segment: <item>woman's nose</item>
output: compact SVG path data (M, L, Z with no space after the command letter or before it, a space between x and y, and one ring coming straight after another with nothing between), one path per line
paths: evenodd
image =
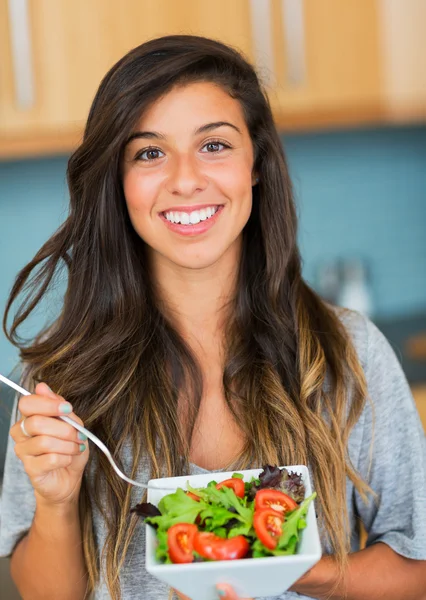
M191 197L193 194L206 188L207 184L207 180L200 167L195 157L185 156L177 159L170 172L167 185L169 193L185 197Z

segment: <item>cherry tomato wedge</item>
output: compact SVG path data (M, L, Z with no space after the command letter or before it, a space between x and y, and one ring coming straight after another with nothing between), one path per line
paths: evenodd
M194 539L194 550L203 557L212 560L231 560L243 558L249 552L249 544L246 538L242 535L229 539L224 539L212 533L206 532L196 532Z
M265 488L258 491L255 497L255 511L269 508L283 514L298 507L298 504L288 495L278 490Z
M264 546L269 549L273 550L277 547L278 540L282 533L282 526L284 519L283 515L269 508L255 511L254 516L253 525L257 536Z
M193 550L193 545L194 537L198 530L195 524L179 523L169 528L168 533L168 546L170 559L174 563L190 563L194 561Z
M238 478L231 478L218 483L216 486L217 489L221 489L223 487L228 487L232 489L239 498L244 498L245 492L245 486L244 481Z
M200 501L200 497L193 493L189 491L187 491L186 494L192 499L198 502Z

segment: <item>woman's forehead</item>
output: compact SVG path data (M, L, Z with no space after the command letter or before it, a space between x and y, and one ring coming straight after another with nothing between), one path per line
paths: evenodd
M177 86L151 104L144 112L139 120L137 127L138 131L151 131L156 133L160 139L166 137L170 133L183 129L193 135L198 135L206 132L202 128L212 123L229 123L228 130L233 130L235 135L243 135L246 128L242 108L239 101L234 99L218 85L210 82L198 82L189 84Z

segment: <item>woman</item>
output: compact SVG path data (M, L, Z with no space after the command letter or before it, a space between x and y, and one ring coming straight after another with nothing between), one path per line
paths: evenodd
M103 456L90 451L70 426L51 417L70 412L105 442L126 473L142 482L152 477L275 464L309 464L313 475L324 550L323 559L281 598L394 598L423 598L426 587L426 479L422 429L406 381L389 345L373 324L359 315L327 306L303 281L296 239L296 217L287 167L270 108L252 67L236 51L212 40L194 36L168 36L142 44L120 60L103 79L91 108L83 141L69 161L68 174L71 202L69 218L17 277L5 314L30 280L33 286L10 327L9 338L20 347L28 384L39 381L34 394L18 401L22 418L10 429L13 441L8 450L3 497L1 552L12 553L11 571L23 598L83 598L93 589L95 598L160 600L166 598L169 589L144 572L144 529L129 509L140 500L140 493L117 477ZM39 339L23 347L15 331L45 294L63 264L68 268L68 284L60 317ZM358 518L368 530L367 548L359 551Z

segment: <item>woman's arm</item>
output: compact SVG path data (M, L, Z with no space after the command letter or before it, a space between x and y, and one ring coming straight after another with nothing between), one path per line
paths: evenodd
M78 508L82 477L88 459L89 449L72 426L57 418L62 414L67 414L78 423L83 423L72 411L72 406L61 397L53 393L45 384L41 383L36 386L36 394L22 397L19 401L18 407L23 419L13 425L10 432L15 443L14 451L24 468L34 492L35 504L34 516L28 533L18 544L13 552L11 562L11 574L24 600L81 600L85 599L88 580L84 560ZM9 502L14 500L19 507L19 486L15 493L16 499L9 493Z
M55 509L38 507L30 531L17 546L11 558L11 575L21 595L24 600L83 600L86 594L87 578L82 549L82 544L79 519L77 506L72 507L68 506Z
M426 561L408 559L396 553L387 545L383 543L376 543L363 550L349 555L348 569L345 577L335 588L338 577L338 571L336 563L332 556L322 558L308 573L295 583L291 590L319 600L340 600L344 598L348 600L377 600L381 599L392 600L426 600Z

